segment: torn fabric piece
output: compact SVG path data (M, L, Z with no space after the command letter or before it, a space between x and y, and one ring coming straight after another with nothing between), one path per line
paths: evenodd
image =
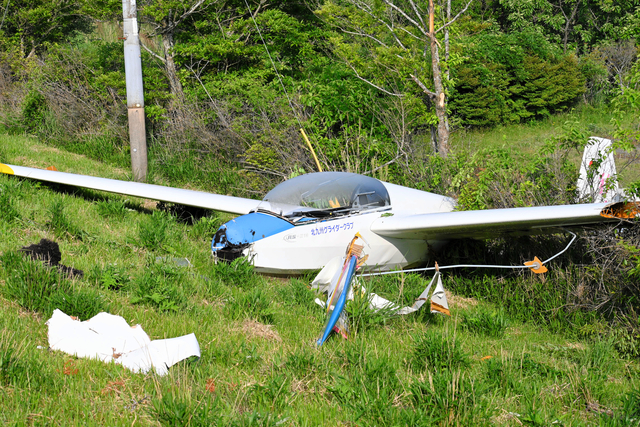
M151 341L140 325L129 326L124 318L103 312L86 321L75 320L56 308L47 323L48 327L49 347L54 350L59 350L78 357L96 359L106 362L114 362L120 364L134 372L147 372L154 368L159 376L166 375L170 367L180 361L192 356L200 357L200 348L194 333L176 338Z
M399 315L404 315L412 313L418 310L423 306L425 302L431 300L431 312L450 315L448 304L441 278L440 272L436 272L424 291L421 293L412 306L402 307L374 293L369 293L369 307L373 310L389 310L394 312ZM312 289L317 289L322 292L332 292L332 287L331 278L333 274L340 274L335 270L341 267L343 258L337 257L330 261L314 280L311 285ZM347 298L350 300L353 299L353 288L359 288L361 292L367 292L356 276L351 291ZM326 308L326 303L316 297L315 302L322 307ZM430 299L429 296L434 282L436 286Z
M450 315L440 272L437 271L425 289L416 300L412 306L405 307L401 308L392 302L374 293L371 293L370 308L377 310L385 309L395 310L396 314L403 315L415 312L423 306L425 302L431 299L431 313L437 312L443 314ZM429 295L434 281L437 285L430 299Z
M450 316L449 308L444 288L442 284L441 277L438 271L437 276L438 274L437 284L435 289L431 298L431 313L438 313Z

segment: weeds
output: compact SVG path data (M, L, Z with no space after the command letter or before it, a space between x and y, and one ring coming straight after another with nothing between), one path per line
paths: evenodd
M84 231L73 224L64 210L65 206L64 200L58 198L48 209L50 216L49 225L56 235L61 236L68 235L81 241L85 234Z
M151 263L145 270L143 274L133 279L131 283L132 293L131 302L134 304L148 304L155 307L161 311L169 312L167 311L177 312L187 306L187 300L182 285L184 283L185 273L178 268L166 263Z
M21 254L14 252L8 252L0 257L0 262L4 271L6 285L0 289L6 298L15 301L26 309L43 313L50 314L51 308L51 297L58 292L66 293L71 291L71 286L68 279L60 275L56 269L46 267L42 262L25 259Z
M215 402L211 404L208 402L199 402L194 399L180 398L172 394L166 394L159 398L153 399L151 412L163 426L206 426L217 425L220 419Z
M463 352L455 337L446 336L439 332L435 331L430 331L414 338L413 353L410 360L411 367L416 371L420 372L426 370L438 372L444 370L452 370L458 368L471 366L467 357Z
M253 400L258 407L273 411L280 412L286 407L291 396L290 385L289 379L285 375L277 374L270 377L264 384L257 384L252 387L251 392Z
M171 226L175 221L173 217L162 211L154 211L151 216L146 218L138 224L138 241L141 246L153 251L156 250L161 249L168 237L168 233Z
M20 219L21 217L20 213L16 204L17 200L22 197L21 185L22 181L12 180L8 180L0 185L0 220L10 223Z
M126 288L130 281L130 279L125 268L116 264L109 264L102 268L95 266L91 272L92 277L102 289L118 291Z
M396 316L395 310L390 308L374 309L370 309L371 294L369 291L365 292L361 289L354 289L354 298L347 303L345 308L349 321L350 330L357 334L357 333L378 325L384 325Z
M470 419L480 417L476 412L480 412L483 408L478 406L478 399L484 392L473 385L466 374L459 370L443 370L435 373L428 372L428 379L415 382L411 385L411 396L415 406L426 411L434 424L445 421L451 425L470 425Z
M309 310L315 308L315 293L309 287L306 282L297 278L291 278L288 283L278 288L278 292L280 296L280 299L285 305L293 307L300 307Z
M396 399L400 386L396 369L391 359L387 356L371 357L365 359L363 364L350 370L348 376L338 376L334 385L328 388L336 397L342 406L349 408L353 411L353 421L358 422L361 418L369 424L378 425L394 425L399 414L397 409L388 404Z
M55 392L57 387L55 379L49 370L47 365L47 361L40 358L38 354L33 352L25 342L16 343L15 336L12 332L5 330L0 333L0 388L9 386L36 390L42 392Z
M228 317L234 320L245 318L251 318L263 323L272 324L274 319L275 312L271 305L271 299L262 288L255 288L246 292L239 290L234 290L232 295L227 302L225 306L225 310Z
M128 209L125 202L120 201L116 200L103 200L97 202L95 206L97 211L99 215L105 218L109 218L117 220L121 220L124 219L127 213Z
M217 214L213 214L209 216L204 216L195 222L193 224L188 233L195 238L200 240L211 241L214 235L222 223L221 216Z
M227 262L218 262L213 269L214 277L222 281L229 286L234 286L243 289L253 289L256 285L264 283L261 277L256 274L253 266L249 260L245 257L239 257L229 263Z
M500 338L504 337L508 322L502 311L492 312L482 309L470 314L462 314L462 326L463 330L493 338Z
M71 289L67 292L59 290L51 295L49 300L50 302L51 311L56 308L62 311L69 316L74 316L82 320L87 320L101 312L108 312L108 307L102 295L98 292L92 289L81 289Z

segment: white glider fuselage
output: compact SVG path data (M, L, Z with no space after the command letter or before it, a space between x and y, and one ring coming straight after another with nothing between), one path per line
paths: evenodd
M430 246L438 248L444 241L440 240L428 241L422 239L403 239L381 236L371 230L372 225L382 218L398 215L407 215L423 213L450 212L455 206L455 202L448 197L391 184L384 183L392 202L391 206L359 212L341 217L299 224L290 229L254 242L242 252L251 260L257 271L268 274L297 274L320 269L331 259L345 250L355 233L359 232L366 244L365 250L368 257L363 269L384 271L413 266L426 263Z

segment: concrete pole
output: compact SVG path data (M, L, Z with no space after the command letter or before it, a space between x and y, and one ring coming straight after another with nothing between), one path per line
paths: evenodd
M146 180L147 172L147 153L142 72L140 47L137 21L136 0L122 0L123 10L123 29L126 84L131 159L133 176L135 181L141 182Z

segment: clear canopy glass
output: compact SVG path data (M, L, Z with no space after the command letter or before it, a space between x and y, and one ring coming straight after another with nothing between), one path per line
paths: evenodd
M382 207L390 205L389 195L383 183L376 179L352 173L340 172L321 172L302 175L283 182L266 194L258 208L270 211L285 216L293 216L325 211L338 213Z

